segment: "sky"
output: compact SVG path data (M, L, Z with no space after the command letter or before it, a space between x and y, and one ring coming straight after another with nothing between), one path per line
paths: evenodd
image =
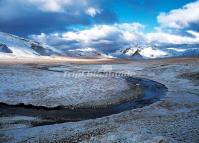
M158 45L173 44L171 45L190 44L199 44L199 0L0 0L0 31L30 38L40 42L43 42L61 49L82 48L101 48L101 50L107 49L111 51L123 47L130 47L136 43L149 43Z

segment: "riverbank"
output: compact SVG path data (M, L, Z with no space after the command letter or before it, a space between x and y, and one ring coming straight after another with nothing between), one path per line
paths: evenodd
M173 58L168 59L141 61L135 61L119 64L121 63L116 64L108 63L105 65L111 65L111 71L114 72L124 71L128 72L129 71L135 73L136 77L153 80L165 85L168 89L167 95L165 96L159 101L145 107L134 109L105 117L83 121L42 126L32 128L28 126L23 126L18 129L9 129L0 131L1 137L1 142L76 142L144 142L142 143L151 142L178 142L197 143L199 139L198 133L199 131L199 88L197 74L199 71L199 58ZM91 64L87 69L96 69L96 64ZM32 121L37 119L31 118ZM79 64L71 66L79 66ZM26 123L27 120L22 120Z

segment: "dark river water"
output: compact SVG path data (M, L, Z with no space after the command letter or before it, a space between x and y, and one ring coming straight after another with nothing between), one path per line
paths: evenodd
M66 122L74 122L83 120L92 119L98 118L115 114L125 111L143 107L151 104L158 101L167 94L167 87L160 83L147 79L131 77L125 77L128 83L129 82L134 84L138 84L143 87L144 93L144 94L143 98L135 100L136 99L127 102L121 103L117 105L111 105L105 108L97 108L71 109L67 109L63 107L52 108L50 109L43 107L36 107L29 105L25 105L21 104L17 105L7 105L3 103L0 103L0 111L3 116L13 116L17 115L26 116L30 116L42 118L44 120L48 120L44 122L39 122L32 126L36 126L50 124Z

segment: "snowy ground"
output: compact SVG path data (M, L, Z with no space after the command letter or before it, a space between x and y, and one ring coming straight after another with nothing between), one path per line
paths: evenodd
M141 77L154 80L166 85L169 91L166 96L159 101L151 105L144 107L101 118L84 121L75 122L41 126L32 128L24 127L19 129L15 128L6 130L0 130L1 142L130 142L128 143L136 142L150 143L157 142L178 142L197 143L199 140L199 93L199 86L198 82L199 68L198 66L199 62L199 58L182 58L180 59L151 60L145 61L128 62L125 64L109 64L113 72L130 72L134 73L134 76ZM123 84L123 88L115 90L116 91L127 88L126 87L122 80L114 79L106 80L107 83L117 80L117 82L121 82L119 86ZM92 69L96 68L96 65L89 65L88 67L84 65L85 69ZM53 78L54 74L64 74L55 71L51 71L51 75ZM30 70L35 77L37 77L37 72ZM7 70L4 76L9 74ZM109 83L106 87L112 86ZM114 87L118 87L117 83ZM37 120L32 118L29 120ZM57 70L56 68L52 70ZM11 72L10 76L12 76Z
M19 66L4 67L4 66L0 68L0 73L1 75L0 80L1 84L0 89L0 102L2 102L10 105L14 105L22 103L26 105L40 106L51 107L56 107L60 106L77 108L78 107L102 107L111 104L117 103L142 96L141 88L128 84L125 79L112 77L96 77L91 77L85 75L81 73L77 73L74 69L69 68L73 66L67 66L67 70L73 70L73 72L67 73L54 72L52 71L38 69L29 67L30 66ZM125 92L131 94L121 94Z

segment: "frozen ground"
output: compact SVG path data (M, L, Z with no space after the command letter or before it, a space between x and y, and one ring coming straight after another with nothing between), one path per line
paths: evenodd
M93 77L85 76L75 71L75 69L73 73L64 73L56 72L34 68L27 66L19 66L1 67L0 70L0 80L1 84L0 89L0 102L6 103L10 105L14 105L22 103L26 105L53 107L64 106L65 108L70 107L68 108L84 107L84 108L93 106L94 107L101 107L105 106L109 104L115 104L124 101L142 96L142 89L138 87L133 85L129 85L125 80L121 78L109 77ZM67 70L72 70L68 65Z
M112 71L117 72L122 71L129 72L133 72L135 76L154 80L166 85L169 91L166 96L159 101L146 107L140 108L101 118L83 121L50 125L36 127L32 128L24 127L19 129L15 128L7 130L0 130L1 139L0 137L1 142L76 142L130 142L128 143L136 142L151 143L158 142L156 143L165 142L176 142L199 143L199 134L198 136L199 128L199 88L198 82L199 66L198 68L199 58L182 58L180 59L175 59L155 60L131 62L126 64L112 64ZM52 71L51 75L55 74L62 74L64 73ZM89 69L96 68L96 65L89 65ZM35 120L33 117L29 120ZM56 68L51 70L57 70ZM87 68L84 64L85 69ZM35 73L31 70L35 75Z

